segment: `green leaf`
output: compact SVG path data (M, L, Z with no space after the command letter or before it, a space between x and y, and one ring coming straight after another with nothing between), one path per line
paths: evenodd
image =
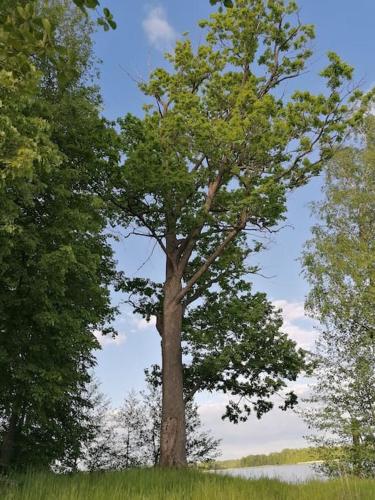
M84 4L89 8L91 8L93 9L99 6L100 4L101 3L97 0L83 0Z
M47 34L50 35L51 33L51 26L50 22L47 18L43 18L42 21L43 26Z

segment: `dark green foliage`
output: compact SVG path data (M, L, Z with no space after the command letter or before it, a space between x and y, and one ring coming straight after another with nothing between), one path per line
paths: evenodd
M220 276L220 288L199 287L200 304L194 307L187 307L182 327L183 353L186 359L184 369L185 400L189 401L196 393L204 390L219 391L233 395L235 399L228 405L223 418L228 418L235 423L246 420L253 410L259 419L265 413L273 408L272 395L282 392L288 381L295 380L301 370L309 368L304 351L296 348L296 344L282 330L282 319L280 314L266 297L265 293L252 293L250 283L240 278L233 277L233 270L228 263ZM124 291L133 293L129 302L135 306L135 311L148 319L153 315L157 316L161 308L161 286L144 279L125 279L117 284ZM296 402L294 392L286 393L282 409L293 407ZM161 383L161 367L153 366L153 382L157 385ZM214 275L215 265L210 276Z
M188 395L200 390L221 391L235 396L238 401L231 401L223 418L229 418L232 422L245 421L253 410L258 418L273 407L270 397L281 391L286 385L286 380L295 380L300 371L305 367L304 354L286 334L282 332L282 318L263 293L251 294L251 285L243 280L233 281L218 291L207 291L201 295L202 303L187 312L183 328L183 351L192 362L184 369ZM296 401L294 395L290 392L281 408L293 407Z
M3 426L1 435L3 448L11 433L13 442L10 462L14 467L49 466L54 460L63 458L73 465L79 454L81 441L88 437L90 430L85 418L86 407L90 404L84 388L90 379L89 372L94 363L93 350L99 347L93 329L105 330L115 311L110 304L109 287L115 271L112 253L105 234L106 218L102 205L93 191L94 186L103 183L107 166L115 153L112 148L114 133L100 116L99 99L96 92L82 84L86 65L78 66L79 56L66 61L75 69L70 74L81 73L72 80L60 79L54 60L43 54L35 63L42 75L38 98L34 102L41 120L48 124L49 141L58 152L59 165L45 159L33 163L33 175L27 180L20 176L6 182L2 194L0 206L0 220L7 222L0 227L1 254L0 258L0 416ZM60 33L66 32L64 43L73 50L79 49L87 60L90 45L87 28L82 31L75 45L71 44L69 24L78 20L68 17L60 17Z
M210 0L210 4L213 5L220 4L219 9L220 12L223 6L227 8L229 8L233 7L233 1L231 0Z
M102 15L97 18L97 23L104 28L105 31L108 31L110 29L116 29L117 26L115 21L114 21L112 13L110 12L108 8L104 7L102 13ZM86 14L88 9L96 9L100 7L100 0L74 0L72 2Z

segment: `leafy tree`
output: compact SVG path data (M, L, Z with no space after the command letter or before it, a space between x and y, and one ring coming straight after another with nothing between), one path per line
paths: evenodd
M305 416L311 427L319 432L312 440L324 445L327 452L325 468L332 474L345 472L360 475L375 475L375 317L374 313L375 289L375 119L369 115L356 143L341 150L327 166L324 190L325 200L314 207L320 223L313 227L313 237L308 243L303 258L306 274L312 286L306 304L312 316L322 323L322 331L318 346L320 364L317 373L317 381L310 400L311 408L306 409ZM337 457L337 449L340 460L331 460Z
M186 434L186 443L187 461L191 464L211 461L219 456L218 448L220 441L213 438L210 433L202 429L202 425L197 405L190 396L185 406ZM147 447L146 456L152 457L152 465L158 465L160 461L160 434L162 418L162 396L161 385L158 381L159 375L158 371L154 368L146 371L147 390L141 393L148 421L147 433L145 436L145 443Z
M213 5L215 5L220 4L219 9L221 9L224 7L230 8L233 7L233 1L231 0L210 0L210 4Z
M158 465L160 458L160 435L162 410L161 401L161 387L153 382L154 372L147 372L147 390L139 392L131 391L125 399L121 407L115 410L110 409L102 394L95 387L93 393L93 410L90 415L92 425L96 430L94 438L84 445L81 463L83 469L92 471L99 470L120 470L132 467ZM189 463L206 462L216 458L219 454L217 450L219 442L203 429L196 404L191 401L186 406L187 438L187 455Z
M206 43L194 51L189 40L177 42L174 53L167 56L172 70L158 68L141 88L147 97L146 113L143 119L128 115L120 121L123 132L124 165L119 169L111 201L119 210L119 220L125 225L133 224L133 233L156 241L165 259L165 279L163 284L134 279L127 287L141 294L135 308L147 317L153 314L157 317L157 328L162 337L163 415L161 445L161 465L180 466L186 464L182 356L181 347L184 318L194 302L202 297L202 291L212 287L228 289L238 276L250 269L243 263L260 245L252 242L250 235L275 229L284 215L287 192L304 184L320 171L322 164L331 156L335 145L341 141L349 123L350 102L345 104L341 90L352 77L352 69L335 54L329 53L329 64L321 73L327 84L327 93L314 95L307 91L296 91L290 96L283 93L282 83L299 77L311 55L308 43L314 36L313 27L292 19L297 9L295 2L250 0L237 0L232 8L215 14L201 24L207 31ZM276 365L286 371L293 354L289 351L281 353ZM295 367L289 367L291 376L296 377ZM349 101L361 97L356 91ZM237 372L235 368L230 378L235 379Z
M211 391L221 391L231 394L235 397L227 406L223 418L228 418L233 422L245 421L252 412L259 418L273 407L272 395L283 393L287 380L294 380L301 369L308 366L305 354L301 349L296 349L296 345L282 330L282 318L280 314L266 298L264 293L251 293L251 283L241 280L230 280L226 283L221 274L221 290L201 289L200 294L201 304L186 311L182 328L183 352L186 358L184 365L184 402L189 402L197 392L205 390ZM291 392L284 396L284 403L279 407L285 409L296 402L295 394ZM153 384L161 385L161 371L159 366L153 365ZM231 269L227 268L225 272L232 273Z
M92 472L96 471L111 470L116 459L116 438L115 429L113 423L113 412L111 411L109 399L101 392L97 382L94 379L89 385L87 389L87 397L91 405L87 410L87 425L89 432L83 438L79 454L73 467L69 462L62 461L54 466L60 471L81 469Z
M352 147L347 147L338 152L327 168L324 188L325 200L314 207L315 211L322 219L322 223L313 227L313 238L307 245L303 260L308 278L313 286L309 295L307 305L312 314L318 315L323 320L339 326L341 321L345 325L353 324L353 328L371 330L375 322L373 307L375 297L374 254L374 178L373 174L375 126L373 118L368 116L365 123L360 130L360 134Z
M35 2L29 4L24 2L17 4L2 0L0 8L0 96L1 101L0 118L0 190L2 190L6 178L13 178L17 176L30 177L36 163L59 164L60 158L57 149L50 139L48 122L41 115L35 103L37 94L40 75L32 61L32 57L37 57L49 50L51 38L51 30L46 30L42 19L35 14Z
M0 97L1 101L0 120L0 190L6 178L20 175L29 177L36 162L58 163L59 159L56 149L49 139L49 125L35 105L41 73L35 65L35 59L45 55L53 59L66 58L66 49L56 38L56 21L51 10L47 13L40 0L0 0ZM56 1L48 2L52 7L63 3L67 9L75 4L82 12L87 13L87 9L93 9L99 6L98 0L67 0L62 2ZM117 28L110 11L105 7L102 14L96 21L106 29ZM74 9L70 9L71 15L76 16Z
M33 163L33 174L27 181L20 177L6 183L0 199L0 220L11 218L11 223L0 227L0 417L3 423L1 436L1 467L47 466L58 459L75 464L80 448L80 443L89 431L86 415L90 403L84 389L90 379L89 370L95 362L93 352L99 345L93 333L94 328L106 330L106 325L115 312L110 303L109 286L114 275L114 264L111 250L104 232L107 220L103 205L93 191L95 184L103 185L110 160L117 161L113 130L100 116L100 100L95 89L84 85L84 73L89 64L77 67L90 53L89 28L76 31L69 29L77 20L58 5L48 15L60 16L59 30L55 33L72 53L66 61L66 74L59 71L58 62L44 55L33 63L43 77L39 80L38 95L33 104L49 128L49 140L60 157L59 165L45 157ZM74 50L86 55L81 59ZM67 75L73 75L67 82Z
M108 8L104 7L101 15L97 16L97 25L102 26L105 31L109 31L111 29L116 29L117 26L112 14ZM100 0L72 0L73 2L81 11L87 15L88 10L97 10L100 6Z
M146 428L148 424L146 408L143 405L139 396L135 391L131 391L125 399L121 407L118 411L116 417L116 427L117 457L115 469L124 469L144 465L147 459L145 452L145 442Z

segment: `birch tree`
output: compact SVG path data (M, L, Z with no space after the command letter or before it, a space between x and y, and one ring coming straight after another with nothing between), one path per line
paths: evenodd
M311 286L307 302L308 312L321 323L322 329L318 345L319 367L316 374L317 378L310 401L311 408L305 410L305 418L316 433L312 439L325 447L327 454L325 468L332 474L343 472L361 475L375 475L375 322L374 308L375 302L375 119L370 115L357 134L357 139L352 145L342 149L327 166L324 188L324 200L315 206L315 211L319 218L319 223L313 227L313 237L307 244L303 258L306 274ZM334 462L338 452L340 460Z

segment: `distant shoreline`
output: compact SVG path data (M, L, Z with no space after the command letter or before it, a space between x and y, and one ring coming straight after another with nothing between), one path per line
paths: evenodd
M304 461L295 463L265 464L260 465L244 466L225 467L221 468L217 467L218 468L213 468L207 469L207 472L214 472L222 470L243 469L253 468L274 467L288 466L299 465L309 465L320 464L324 462L321 460L314 460L312 461Z
M304 464L315 464L324 463L324 461L322 460L313 460L311 461L307 461L299 462L295 465Z
M239 459L227 460L221 460L211 463L203 464L199 465L201 469L215 470L232 469L251 467L257 467L277 465L289 465L322 463L323 452L323 448L311 448L291 449L285 449L279 452L275 452L261 455L249 455Z

